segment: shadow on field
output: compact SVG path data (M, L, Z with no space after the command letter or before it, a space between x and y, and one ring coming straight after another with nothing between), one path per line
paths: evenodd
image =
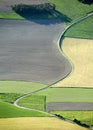
M39 24L44 24L48 25L51 24L52 21L52 24L55 24L59 22L59 20L55 20L54 23L52 19L61 19L60 23L61 22L71 22L72 20L64 14L63 14L56 10L52 10L46 11L46 10L39 12L34 12L34 13L30 11L32 10L26 10L24 9L23 11L15 10L15 8L12 8L13 12L14 11L21 16L28 20L34 21L35 22ZM45 20L49 20L49 22L46 22L48 23L41 21L45 19Z

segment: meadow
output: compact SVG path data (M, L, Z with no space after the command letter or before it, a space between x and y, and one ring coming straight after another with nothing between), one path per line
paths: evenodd
M22 99L20 99L20 101L18 103L19 106L23 106L23 107L35 109L45 111L46 97L45 96L37 95L33 94L35 95L32 95L25 97Z
M11 104L3 102L0 102L0 118L7 118L20 117L45 117L50 115L48 114L47 114L35 111L36 110L29 110L18 108ZM1 130L1 126L0 128Z
M93 102L93 89L89 89L85 88L84 89L80 88L48 88L47 90L43 90L43 91L37 93L38 95L42 95L46 96L46 102Z
M72 120L77 119L83 123L84 123L90 126L93 126L93 111L52 111L49 113L55 114L59 114L64 117L70 120Z
M20 81L0 81L0 93L23 93L23 94L37 90L46 86L46 85L39 83L32 82Z
M80 38L89 39L93 39L93 28L92 30L93 24L93 16L90 17L80 22L69 29L64 36L67 37Z

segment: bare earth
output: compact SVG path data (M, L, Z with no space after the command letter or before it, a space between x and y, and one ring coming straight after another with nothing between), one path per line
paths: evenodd
M63 51L67 57L72 63L73 67L72 73L66 78L62 81L61 81L57 84L56 85L56 86L61 87L93 87L93 40L81 39L69 38L65 38L63 42L62 47Z
M89 130L83 127L81 127L75 124L73 124L69 122L64 121L54 118L44 117L46 118L40 117L41 118L34 117L30 117L32 118L13 118L7 119L9 118L5 119L0 119L0 129L3 130Z
M0 80L22 80L40 82L45 84L49 84L54 82L65 77L71 70L71 66L67 59L61 54L58 48L57 42L59 35L64 29L64 27L60 20L56 19L57 20L43 20L39 21L35 20L36 21L16 20L8 20L0 19Z
M61 102L50 102L52 103L47 103L46 106L46 111L57 110L93 110L93 103L88 103L80 102L82 103L77 103L65 102L67 103Z

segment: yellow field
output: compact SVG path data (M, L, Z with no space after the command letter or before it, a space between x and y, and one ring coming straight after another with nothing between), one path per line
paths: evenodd
M73 65L73 69L71 74L65 79L56 84L56 86L61 87L93 87L93 40L76 39L74 38L65 38L63 42L62 47L63 51L68 58L72 63Z
M46 118L42 117L37 118L39 117L33 117L31 118L12 118L4 119L0 119L0 130L88 130L88 129L78 126L78 125L63 121L55 118L45 117Z

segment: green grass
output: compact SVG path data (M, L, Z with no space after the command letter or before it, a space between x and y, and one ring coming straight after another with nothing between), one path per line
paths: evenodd
M46 96L46 101L49 102L93 102L93 89L81 88L49 88L40 92L38 92L38 95L42 95Z
M93 4L89 5L85 4L83 4L77 0L49 0L50 2L55 4L57 8L57 9L60 13L64 14L71 19L74 20L82 16L86 15L86 13L93 11Z
M44 111L45 109L46 97L45 96L35 95L32 95L28 96L22 99L18 102L19 105L25 107L35 109Z
M45 117L50 115L46 114L32 110L27 110L18 108L10 104L4 103L5 102L0 102L0 118L5 118L18 117Z
M67 37L71 37L82 38L93 39L93 27L92 29L93 25L93 16L90 17L79 23L75 25L68 30L65 35Z
M18 94L23 93L23 94L37 90L44 87L45 85L46 87L46 85L39 83L30 82L18 81L0 81L0 93L20 93Z
M0 13L0 18L13 19L25 19L23 17L16 13Z
M11 103L13 104L16 99L23 95L23 94L10 93L0 93L0 101Z
M51 111L52 114L59 114L64 117L71 120L77 119L83 123L87 124L88 125L93 126L93 111Z

